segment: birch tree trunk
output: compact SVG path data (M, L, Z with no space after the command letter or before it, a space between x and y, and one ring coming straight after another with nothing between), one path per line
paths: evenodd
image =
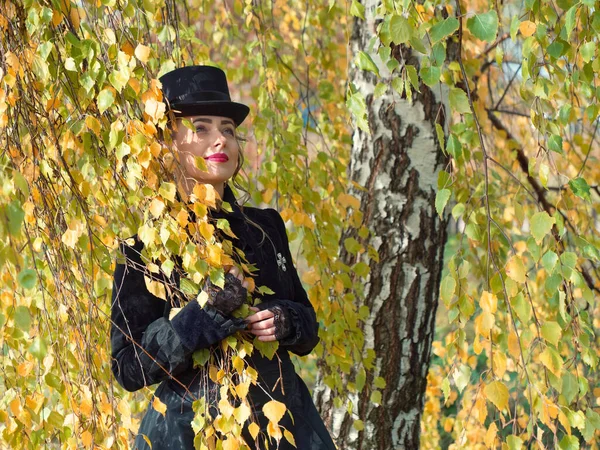
M420 423L436 315L446 233L446 222L438 217L434 206L438 174L446 161L436 137L435 127L436 119L443 127L444 113L433 92L424 85L420 86L421 94L414 92L412 103L390 90L377 99L373 94L378 81L389 82L390 72L380 64L381 81L369 72L354 68L349 79L366 98L370 134L357 129L353 136L352 155L349 170L350 178L365 188L364 192L356 189L351 193L361 199L364 222L374 233L368 242L379 251L380 262L371 261L370 274L363 298L357 301L370 307L370 316L364 324L365 348L372 348L376 351L375 369L367 379L366 387L353 398L353 414L349 416L345 404L341 409L334 406L332 392L318 379L315 391L316 402L340 449L415 449L419 447ZM354 55L367 49L376 27L373 15L378 2L365 0L365 20L356 20L350 44ZM380 407L371 403L369 386L376 375L386 380ZM400 63L411 64L418 68L418 61L408 48L397 46L391 52ZM359 432L352 425L357 418L364 422L364 429ZM352 257L343 250L339 257L347 263L353 263Z

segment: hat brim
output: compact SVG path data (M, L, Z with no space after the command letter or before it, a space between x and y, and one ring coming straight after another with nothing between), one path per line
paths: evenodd
M209 101L186 103L179 103L171 104L171 108L177 117L196 115L209 115L226 117L232 119L237 127L243 122L249 113L250 110L248 106L243 104L229 101L216 101Z

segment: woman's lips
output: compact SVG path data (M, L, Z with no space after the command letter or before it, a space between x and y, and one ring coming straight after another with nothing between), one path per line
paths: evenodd
M223 153L218 153L209 156L205 158L207 160L217 162L227 162L229 159L227 155Z

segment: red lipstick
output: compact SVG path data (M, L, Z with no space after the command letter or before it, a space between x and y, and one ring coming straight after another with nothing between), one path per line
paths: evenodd
M230 159L229 158L225 153L215 153L217 154L213 154L207 157L204 158L207 160L217 162L226 162Z

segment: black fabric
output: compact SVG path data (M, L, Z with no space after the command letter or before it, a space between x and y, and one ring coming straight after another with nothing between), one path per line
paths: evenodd
M229 90L225 73L217 67L200 65L193 65L178 68L163 75L159 78L167 105L177 116L200 115L213 115L231 118L238 127L249 114L249 106L231 101Z
M225 315L231 314L235 310L241 306L247 300L247 291L245 287L243 287L241 280L231 273L225 273L225 280L223 289L222 289L214 284L208 279L204 289L208 294L208 303L220 312Z
M144 265L141 258L142 243L136 239L134 246L123 246L125 262L118 263L114 273L111 340L113 362L112 367L115 378L129 392L161 382L155 394L168 406L165 418L149 406L141 424L134 448L148 449L144 435L152 442L152 450L193 450L193 433L190 422L193 417L192 402L201 395L215 405L218 401L218 388L210 381L204 368L193 368L191 355L197 348L208 348L218 353L219 342L244 326L243 319L237 319L224 315L209 305L202 307L195 300L188 303L172 319L168 319L172 304L178 306L177 299L170 298L166 301L152 295L146 287L144 280ZM247 261L259 269L255 279L256 287L267 286L275 293L269 294L252 293L262 300L261 309L277 306L289 312L293 326L288 337L281 340L278 352L272 361L256 352L245 360L258 371L260 386L251 386L249 394L260 427L266 429L268 421L262 415L261 406L272 397L284 402L293 415L295 423L284 423L294 435L298 449L315 450L333 450L335 446L318 414L306 387L295 371L288 352L304 355L309 353L319 341L316 316L293 265L284 223L278 212L272 209L243 208L244 213L263 228L267 235L264 239L262 233L245 220L230 188L226 184L224 199L232 205L233 213L210 210L211 219L227 218L237 239L233 239L234 246L244 252ZM283 439L279 447L283 450L292 448ZM285 270L277 261L286 260Z

